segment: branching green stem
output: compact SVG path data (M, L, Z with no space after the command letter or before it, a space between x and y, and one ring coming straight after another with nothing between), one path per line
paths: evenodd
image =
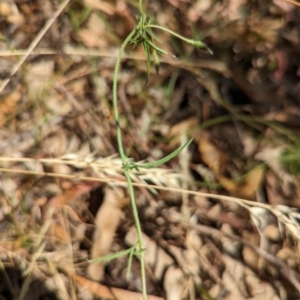
M145 267L143 246L142 237L142 233L141 226L138 214L137 205L136 206L134 191L130 174L130 169L126 166L130 165L129 160L124 151L122 140L122 132L121 132L119 115L117 99L118 77L122 56L126 47L139 29L138 25L127 37L121 46L117 59L114 72L113 85L113 106L115 122L116 122L117 140L119 153L123 164L125 177L127 181L129 195L133 213L133 216L137 233L138 240L136 245L137 251L142 250L140 255L141 277L142 285L143 299L146 300L147 298L146 276Z
M153 28L161 30L166 32L180 39L189 44L194 45L193 42L195 41L191 39L189 39L169 29L159 25L151 24L147 24L146 26L145 24L145 29L148 28Z
M159 25L152 24L148 24L144 26L145 29L150 28L154 29L158 29L166 32L180 39L188 44L195 46L197 48L199 48L205 50L211 54L213 54L211 50L211 49L208 48L206 44L198 40L189 39L167 28L163 27Z
M139 0L139 11L142 16L145 16L145 14L143 10L142 4L143 0Z
M185 148L189 146L193 140L193 138L186 142L186 143L175 150L167 156L166 156L159 160L153 162L140 164L132 163L127 167L130 169L137 169L141 168L148 169L157 167L169 161L176 156Z
M211 51L205 44L200 41L189 39L182 36L173 31L158 25L154 25L152 19L148 19L143 10L142 4L144 0L139 0L139 4L140 18L138 19L138 23L134 30L130 33L121 45L115 66L113 82L113 103L114 117L116 124L117 141L119 153L121 158L128 187L128 191L130 199L137 235L137 241L133 251L129 249L108 257L112 259L119 255L130 254L130 262L133 254L140 258L141 275L143 298L145 300L147 299L146 277L144 255L144 251L142 239L142 232L134 192L132 181L130 175L130 171L133 169L158 167L160 165L165 163L180 153L183 148L187 147L192 141L191 139L184 145L180 147L167 156L157 161L143 164L135 163L130 160L125 153L122 140L122 133L120 125L120 120L118 108L118 74L119 74L122 57L126 47L130 43L136 46L142 44L147 60L147 80L150 74L151 62L151 52L153 55L156 68L158 68L159 62L157 54L161 54L172 55L156 45L153 41L157 40L156 36L152 33L151 29L155 29L162 30L180 39L189 44L207 51L211 53Z
M128 164L127 163L128 158L125 154L122 141L122 134L120 126L120 121L119 116L118 105L117 101L118 97L117 96L118 76L120 68L122 57L126 47L129 43L135 34L137 30L133 30L127 37L123 43L120 48L115 66L113 81L113 103L114 117L116 124L117 140L119 153L121 158L124 165Z

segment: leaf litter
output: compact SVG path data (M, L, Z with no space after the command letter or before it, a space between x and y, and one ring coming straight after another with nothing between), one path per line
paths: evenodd
M150 299L296 299L300 297L299 256L299 127L300 121L297 107L299 103L299 7L286 1L252 2L233 0L223 1L150 1L147 11L161 25L167 25L171 30L194 38L203 37L214 53L212 57L163 34L157 34L165 50L180 60L162 56L158 75L151 69L146 87L147 67L140 48L126 49L119 78L119 108L127 155L137 162L151 162L171 153L180 145L193 138L187 149L161 166L151 169L132 170L131 176L136 186L135 190L146 248L147 283ZM0 87L0 165L0 264L1 272L0 295L4 299L140 299L141 293L138 257L133 255L129 278L127 273L128 257L119 256L106 262L90 263L93 258L123 251L135 245L136 239L121 161L116 153L116 134L112 105L112 82L115 58L121 42L134 27L137 1L42 1L5 1L0 2ZM223 199L220 195L239 197L249 201ZM159 191L153 184L166 189ZM216 195L208 197L200 192Z

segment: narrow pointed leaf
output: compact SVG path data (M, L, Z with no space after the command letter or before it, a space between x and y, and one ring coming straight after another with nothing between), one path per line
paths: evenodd
M203 50L203 51L208 53L212 55L213 55L213 51L204 43L198 40L193 40L193 43L192 44L198 49Z
M144 41L149 45L149 47L153 48L154 50L161 54L168 55L172 55L161 48L157 46L149 40Z
M159 73L159 69L160 63L158 55L156 50L154 49L153 48L154 63L155 68L157 76Z
M114 253L103 256L102 257L94 258L91 260L89 261L92 263L96 263L105 261L109 261L113 259L114 259L127 255L133 251L135 250L132 248L128 248L130 249L126 249L126 250Z
M148 24L154 24L154 18L153 17L149 19Z
M145 41L143 41L142 44L144 52L146 57L147 67L147 76L145 85L146 85L150 76L151 66L151 60L149 46L147 42Z
M191 139L188 141L183 145L171 153L167 156L157 161L149 163L141 164L137 164L133 163L133 164L129 166L129 169L138 168L145 168L147 169L157 167L169 161L180 153L184 148L189 146L193 140L194 139Z
M134 251L131 251L129 254L127 266L126 277L127 281L129 281L131 277L131 273L132 261L134 253Z
M134 44L134 47L140 44L144 41L144 33L143 35L144 30L140 29L138 29L133 37L130 42L130 43Z
M154 40L158 41L158 42L162 43L162 41L153 33L151 29L145 29L146 33Z

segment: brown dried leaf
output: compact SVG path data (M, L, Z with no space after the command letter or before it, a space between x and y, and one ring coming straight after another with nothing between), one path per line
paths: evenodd
M240 262L226 255L223 255L223 261L226 267L226 271L223 272L222 278L222 282L226 289L231 292L223 299L230 300L234 300L238 299L240 300L244 300L246 299L245 295L247 295L247 289L245 285L245 266Z
M96 13L92 13L87 23L86 27L80 30L79 35L86 46L86 47L91 48L97 48L102 50L108 48L108 47L112 47L115 41L112 34L108 31L107 26L104 21L104 20L99 17Z
M181 296L184 286L184 275L181 269L177 268L174 266L170 266L166 272L164 279L164 288L166 292L166 299L169 300L182 300Z
M93 246L91 252L91 258L95 258L107 255L109 252L113 239L116 230L119 223L121 217L120 202L123 196L120 190L108 188L105 191L105 195L104 200L100 208L97 213L95 223L96 228L93 237ZM105 262L91 263L88 268L88 273L90 277L94 280L98 281L102 279L103 274L104 270Z
M253 271L248 268L245 269L245 274L246 282L248 287L251 291L252 297L246 299L257 300L280 300L273 286L267 283L262 281Z
M224 236L221 237L220 241L222 242L223 248L227 253L229 253L234 256L237 256L239 252L240 247L240 243L229 238L224 235ZM226 224L226 223L222 225L221 230L223 232L227 234L234 234L233 228L228 224Z
M10 23L16 25L21 25L25 23L25 18L24 16L19 14L14 14L16 15L9 15L6 20Z
M222 186L229 192L233 194L237 194L237 193L239 189L238 184L232 180L228 178L221 175L219 175L218 178L219 181Z
M0 4L0 16L5 18L6 21L17 26L22 24L25 22L25 18L24 17L17 8L16 4L10 1L1 1Z
M49 81L51 78L54 72L54 64L55 66L54 60L41 60L41 61L30 64L27 68L27 74L26 78L28 89L28 95L30 99L35 99L41 95L49 85Z
M108 287L99 283L94 282L74 273L72 273L72 274L68 272L73 279L77 282L77 284L83 287L87 288L96 296L101 298L110 299L129 300L127 299L134 300L138 300L142 299L142 297L141 293L135 292L130 291L118 288ZM148 300L163 300L163 298L155 296L149 295L148 296Z
M283 10L287 12L290 12L295 8L295 4L290 3L287 1L277 0L273 0L273 3L277 6L281 8Z
M10 113L14 112L15 108L17 104L20 100L22 95L20 89L15 89L14 91L7 95L2 98L0 102L0 128L5 122L6 116Z
M253 197L255 193L261 184L264 177L265 171L266 170L262 167L259 167L252 170L251 171L247 176L245 181L241 186L239 192L240 195L245 198L249 198Z
M219 181L226 190L231 193L240 197L249 199L252 198L259 187L264 177L265 172L264 168L260 167L254 169L249 172L244 182L240 183L237 183L232 180L220 175L217 177Z
M198 123L198 119L196 117L192 117L190 118L185 120L173 126L172 127L168 135L169 138L172 138L172 140L169 146L171 147L169 148L174 148L175 146L176 145L180 143L180 137L182 134L183 133L189 133L188 136L192 136L194 130L195 132L196 128L196 127Z
M49 206L44 206L44 214L45 218L52 216L51 210L54 214L54 210L56 218L52 220L49 226L48 234L52 239L52 244L57 244L57 242L62 242L65 244L70 243L71 239L71 233L73 239L78 242L81 237L82 239L82 231L86 229L81 224L75 228L72 232L70 232L71 228L71 218L63 218L63 216L58 208L60 208L68 204L73 201L80 196L89 192L95 185L94 183L78 183L80 184L73 185L68 189L61 194L54 197L49 200ZM72 210L66 207L65 212L69 215ZM78 218L76 222L80 221ZM73 216L74 219L74 213Z
M244 260L246 264L252 268L254 270L258 270L259 262L259 257L257 253L253 251L254 250L246 246L244 246L242 251ZM248 241L255 245L259 245L259 237L257 234L253 234L253 233L246 230L245 229L242 233L243 238Z
M219 203L217 204L216 204L209 209L206 214L207 218L211 219L212 220L219 220L220 215L222 211L222 207L223 208L221 204Z
M65 191L60 195L53 197L49 202L51 205L60 206L68 204L80 196L87 193L91 191L94 187L99 186L99 183L85 182L87 183L82 182L81 183L73 185L68 189Z
M84 0L85 5L86 5L92 8L93 9L102 11L106 14L108 15L112 15L115 13L115 9L114 5L111 4L107 2L100 0Z
M215 174L220 174L221 170L222 160L222 154L219 150L210 140L209 134L205 131L201 131L199 135L199 140L198 149L200 153L202 160L213 170Z
M186 239L186 249L187 247L185 254L185 266L184 264L185 269L185 273L191 274L192 275L196 278L200 272L200 268L201 264L200 260L199 253L200 250L203 245L203 243L197 231L195 230L191 230L187 232Z
M243 17L244 9L244 7L243 7L246 1L244 0L230 0L229 3L227 10L229 20L235 20L239 19Z
M266 237L272 241L277 242L279 242L281 238L281 236L279 228L273 224L269 224L263 229L263 233Z
M11 3L10 5L8 1L4 1L0 3L0 15L3 16L7 16L11 15L13 10L12 11L12 7Z
M62 242L65 244L69 243L71 239L68 230L63 226L54 221L52 222L51 222L48 233L49 235L52 239L53 244L55 243L56 245L56 241Z
M211 1L207 0L201 1L203 0L200 0L193 2L191 7L188 11L188 16L191 21L195 22L206 13L207 13L207 10L209 10L213 4Z
M293 268L295 267L296 268L298 264L299 258L297 254L294 250L290 249L290 248L285 247L278 251L278 252L276 255L277 258L283 261L287 262L288 265Z
M264 161L268 166L280 179L280 183L278 182L275 184L277 185L275 190L275 194L278 190L278 183L279 183L286 197L287 196L292 197L294 192L295 191L291 191L291 186L296 185L297 185L296 182L295 177L288 173L284 168L280 161L282 155L284 151L285 150L281 147L276 147L278 148L264 148L261 152L257 153L255 157L256 159ZM272 201L272 197L268 198ZM278 198L277 196L275 199Z

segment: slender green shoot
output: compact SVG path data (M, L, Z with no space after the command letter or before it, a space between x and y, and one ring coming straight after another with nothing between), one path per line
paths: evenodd
M125 250L114 253L99 257L95 258L91 260L89 260L89 262L94 263L105 262L121 257L128 255L133 255L135 250L134 247L132 247Z
M159 59L158 54L169 55L175 58L175 56L155 44L160 41L159 40L151 29L162 30L182 40L187 43L211 53L213 52L204 44L200 41L188 39L166 28L154 24L154 20L147 17L143 10L143 1L139 0L139 9L140 15L136 26L133 30L127 37L121 45L115 66L113 82L113 106L117 137L118 149L122 162L124 170L124 174L126 179L135 225L137 233L137 241L135 246L123 251L92 260L94 262L109 260L125 255L129 255L127 276L129 277L133 255L139 258L141 269L141 276L143 299L147 300L146 276L144 256L144 250L142 236L142 231L136 203L133 185L131 179L130 172L132 169L147 168L152 168L157 167L169 161L177 155L192 142L192 139L165 157L157 161L149 163L135 163L126 156L123 145L122 134L122 130L120 126L120 118L118 108L118 78L122 57L126 47L131 44L135 47L142 45L146 57L147 75L146 83L147 83L150 73L152 61L154 61L156 72L159 70Z
M127 167L130 169L136 169L138 170L140 168L148 169L157 167L169 161L173 158L177 156L182 150L190 145L193 140L194 139L191 139L188 141L183 145L178 148L167 156L166 156L161 159L160 160L148 163L140 164L132 163Z

